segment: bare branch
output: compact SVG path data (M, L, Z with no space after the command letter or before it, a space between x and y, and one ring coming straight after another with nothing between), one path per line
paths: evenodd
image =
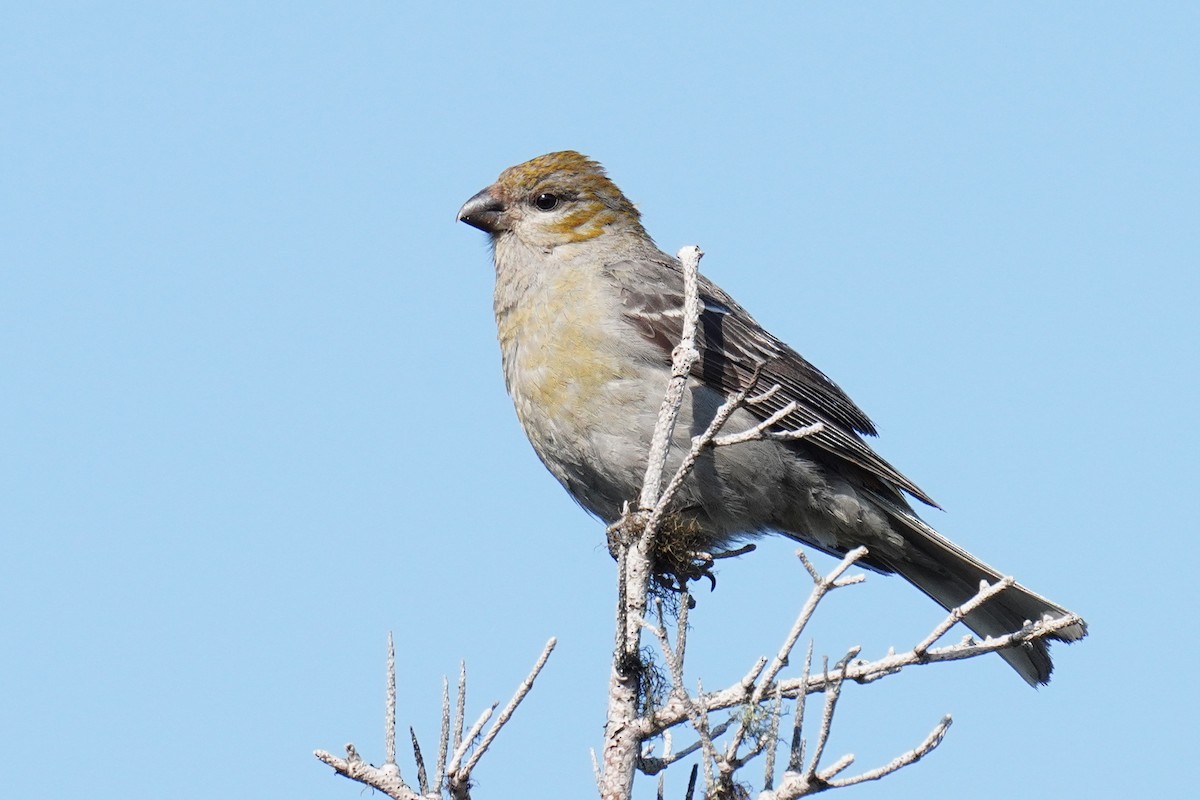
M854 756L850 754L846 754L837 760L834 764L820 772L817 777L823 782L827 783L835 776L839 774L853 764L855 760Z
M771 665L767 670L752 696L752 702L757 703L762 699L768 687L776 678L783 667L787 665L792 650L821 600L832 590L847 584L838 582L842 575L856 562L867 555L867 548L859 547L849 551L839 564L825 577L815 581L814 587Z
M794 401L790 401L781 408L769 416L748 429L738 433L715 437L711 440L713 445L718 447L731 445L763 438L763 436L771 427L796 410L798 404ZM744 391L741 396L744 398Z
M511 699L487 733L463 769L465 773L470 773L512 715L518 706L529 693L535 680L545 665L557 642L556 637L551 637L546 644L541 654L530 672L518 687Z
M781 384L777 383L772 385L769 389L757 395L751 397L747 397L745 401L745 405L759 405L769 400L782 390Z
M691 446L660 496L651 516L651 524L656 526L670 506L672 500L694 468L701 453L709 447L726 446L763 439L792 441L812 435L823 430L823 424L817 423L800 429L788 431L772 431L768 430L797 409L797 404L793 401L749 429L739 433L717 436L720 431L736 411L745 405L762 403L781 389L778 383L752 399L748 395L757 384L762 366L758 366L742 389L728 396L715 413L704 432L692 439Z
M395 740L397 723L396 696L396 673L394 639L391 631L389 631L387 642L386 683L385 724L385 755L386 763L396 764L396 744Z
M672 696L683 703L688 711L688 718L699 737L695 745L689 750L682 751L673 758L666 754L662 757L652 761L644 757L638 760L643 772L652 766L658 771L692 751L697 747L702 747L705 754L706 781L709 777L709 769L708 761L716 759L713 739L725 731L715 732L710 729L705 709L695 703L691 694L689 694L684 683L683 666L670 642L665 626L661 621L663 613L661 600L656 599L660 620L659 625L654 626L644 623L656 636L672 677Z
M702 705L693 704L696 709L699 719L699 725L693 720L693 726L696 730L702 747L703 753L702 763L706 788L713 786L713 779L712 766L716 763L718 757L710 728L708 722L707 709ZM697 680L697 691L699 696L703 696L703 684Z
M818 776L817 771L832 728L832 722L842 685L845 679L846 671L851 661L860 652L860 648L856 647L850 650L838 663L835 668L838 674L834 682L826 686L825 693L826 697L820 730L810 765L806 773L806 778L810 783L815 776L823 780L823 776ZM828 673L827 660L823 670Z
M883 778L921 759L939 745L951 723L951 718L947 716L942 719L921 744L880 767L849 778L841 779L835 778L853 763L853 757L848 755L841 758L835 764L818 774L807 771L803 773L792 769L786 772L777 791L766 790L759 795L759 800L791 800L833 788L840 788Z
M388 653L386 665L385 726L385 762L381 767L376 767L362 760L353 744L349 742L345 747L347 755L345 759L340 759L323 750L314 750L314 756L334 769L337 773L371 787L396 800L413 800L420 796L404 782L395 758L396 700L395 677L395 659L393 637L389 631L388 640Z
M816 423L796 429L779 431L764 431L761 438L777 441L794 441L814 435L821 432L824 428L823 423Z
M1057 619L1048 619L1029 623L1019 631L979 642L969 639L957 645L931 649L919 654L913 650L898 654L893 652L875 661L858 661L848 666L844 679L858 683L869 683L912 666L973 658L1049 637L1058 631L1081 624L1081 618L1075 614ZM751 692L740 683L695 700L709 712L743 705L750 698ZM783 697L792 699L823 690L838 677L828 673L821 673L802 679L788 679L778 681ZM686 710L673 699L657 709L652 724L646 724L649 735L685 721L688 717Z
M597 791L599 792L603 790L603 777L601 771L600 764L594 747L589 749L590 754L594 780L596 784Z
M535 679L545 665L556 643L554 637L549 640L530 673L518 687L511 700L463 765L464 760L499 704L494 704L484 711L464 737L462 730L466 690L466 676L465 663L461 664L458 691L458 717L453 738L457 742L448 766L446 761L451 734L449 691L448 679L443 678L439 752L434 784L430 784L422 751L414 729L410 726L409 731L417 773L419 793L406 784L395 761L396 693L394 640L389 634L386 709L390 720L385 732L385 747L388 759L381 767L375 767L363 761L352 744L346 744L347 758L341 759L321 750L313 752L317 758L335 769L338 773L371 787L397 800L431 799L441 796L444 788L453 800L466 800L469 796L471 773L516 709L531 690Z
M692 599L685 581L679 597L679 609L676 624L677 636L675 656L682 676L686 655L686 648L690 606Z
M979 590L976 595L960 606L951 610L946 618L921 642L912 650L919 655L923 654L957 623L962 621L966 616L1003 591L1016 583L1015 578L1008 576L990 585L985 581L981 581Z
M618 581L617 637L609 689L609 700L603 752L603 780L601 795L604 800L629 800L643 737L639 735L638 714L641 626L645 617L657 520L650 517L661 502L660 490L673 431L691 370L699 356L695 346L695 338L702 307L700 302L698 264L702 254L697 247L685 247L678 252L684 276L684 315L681 341L672 354L672 374L662 403L652 439L637 511L633 519L626 512L615 529L610 526L610 544L617 541Z
M438 755L435 770L435 782L438 787L442 786L446 779L446 764L448 753L448 747L450 739L450 710L448 678L443 675L442 708Z
M690 744L676 752L659 757L645 757L639 763L639 768L644 774L651 775L657 774L672 764L690 755L703 747L703 742L699 738ZM711 727L709 735L714 740L725 734L732 725L736 718L731 717ZM666 737L670 735L670 731L664 731L662 735Z
M717 409L704 432L692 439L691 446L678 467L672 478L662 492L651 519L656 523L666 511L674 497L692 471L701 453L716 441L717 434L722 429L729 419L746 400L748 392L752 389L758 378L757 369L746 386L741 390L729 396Z
M940 744L952 722L951 716L946 715L934 728L921 744L885 765L878 768L847 779L829 781L830 785L838 787L847 786L883 778L892 773L919 760L933 750Z
M368 786L395 800L421 800L420 796L404 783L395 764L391 763L376 767L364 762L358 755L352 744L346 744L347 758L341 759L323 750L314 750L314 756L332 768L339 774Z
M807 556L802 549L798 549L795 554L802 563L808 573L814 582L818 583L822 580L823 576Z
M703 254L697 246L681 248L678 254L683 270L684 290L683 324L681 340L672 353L672 372L653 434L639 504L641 510L650 511L658 504L660 487L672 435L688 378L699 356L695 343L696 332L702 308L699 297L698 280L698 265Z
M766 665L768 660L765 656L761 656L755 663L739 683L743 687L747 690L753 690L755 683L758 679Z
M1056 632L1083 623L1078 615L1070 615L1057 619L1049 619L1029 623L1020 630L998 637L989 637L980 643L969 638L960 644L939 648L931 648L919 654L915 649L905 653L893 654L873 662L862 662L851 667L848 678L859 683L868 683L912 665L961 660L999 651L1049 637Z
M418 739L413 728L410 726L410 736L417 770L418 786L421 794L428 794L430 790L424 759L420 748Z
M789 760L786 771L799 772L803 765L805 758L806 743L802 734L806 705L806 696L801 696L797 700ZM807 649L801 680L806 686L811 670L813 651L813 644L811 640ZM776 693L782 696L782 688L776 685Z
M457 751L462 744L463 734L463 727L465 723L465 714L467 679L465 660L460 662L460 672L457 690L453 746L452 752Z
M492 716L499 704L497 701L483 711L452 756L448 769L448 774L453 781L460 772L459 766L472 744L481 733L484 726Z
M657 639L672 678L672 692L674 696L681 698L689 698L684 684L683 665L678 656L678 651L671 645L664 621L664 612L662 600L657 597L655 601L659 622L656 626L643 622L644 627L650 629Z
M768 727L766 757L764 767L764 790L772 789L777 750L782 713L782 697L777 685L771 707L769 729Z
M688 785L685 794L685 800L693 800L697 779L698 769L697 765L693 765L690 775Z

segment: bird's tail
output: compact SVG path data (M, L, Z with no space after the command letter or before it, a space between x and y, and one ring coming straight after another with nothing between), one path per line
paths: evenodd
M978 593L981 580L993 584L1002 577L998 572L945 538L913 515L903 513L896 509L891 515L908 546L904 557L886 560L886 567L897 572L947 610L958 607ZM1056 619L1071 615L1070 611L1015 583L964 617L964 623L978 635L996 637L1019 631L1027 621L1039 621L1047 616ZM1023 645L998 652L1030 685L1047 684L1052 671L1049 645L1043 638ZM1077 641L1086 635L1086 623L1081 621L1053 633L1048 637L1065 642Z

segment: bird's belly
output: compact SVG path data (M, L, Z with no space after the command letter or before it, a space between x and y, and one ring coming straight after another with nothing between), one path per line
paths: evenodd
M622 501L634 499L642 476L648 444L661 396L648 398L645 385L629 373L633 367L628 351L639 343L622 340L634 333L617 323L620 312L608 297L592 296L592 285L567 279L556 281L551 291L528 293L521 304L500 309L497 316L506 382L520 422L540 459L580 504L608 521L618 517Z
M581 342L567 338L528 349L520 355L519 377L510 379L510 391L519 420L540 459L579 503L600 517L611 522L619 515L622 501L634 499L644 465L653 419L648 417L645 389L622 376L619 361Z

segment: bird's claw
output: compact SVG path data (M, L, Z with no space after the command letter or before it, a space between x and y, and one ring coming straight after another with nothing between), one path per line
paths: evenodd
M680 595L689 594L688 586L689 582L707 579L710 583L710 592L716 588L716 576L713 570L714 558L712 554L700 550L686 554L672 553L666 560L660 557L655 565L655 581L662 589ZM689 607L694 607L695 601L689 595Z

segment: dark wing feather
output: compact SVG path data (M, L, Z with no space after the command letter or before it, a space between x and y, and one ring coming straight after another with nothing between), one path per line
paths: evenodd
M765 390L778 383L780 391L763 403L746 408L762 420L795 400L797 408L779 422L777 429L795 429L821 421L824 430L804 440L932 506L938 505L922 490L873 451L860 436L876 434L873 423L834 382L787 345L762 329L752 317L721 289L701 276L700 291L703 308L698 346L702 356L692 374L728 394L744 389L759 370L758 389ZM683 283L681 267L674 261L636 260L611 264L608 269L621 288L626 314L642 336L660 347L667 363L682 334Z

